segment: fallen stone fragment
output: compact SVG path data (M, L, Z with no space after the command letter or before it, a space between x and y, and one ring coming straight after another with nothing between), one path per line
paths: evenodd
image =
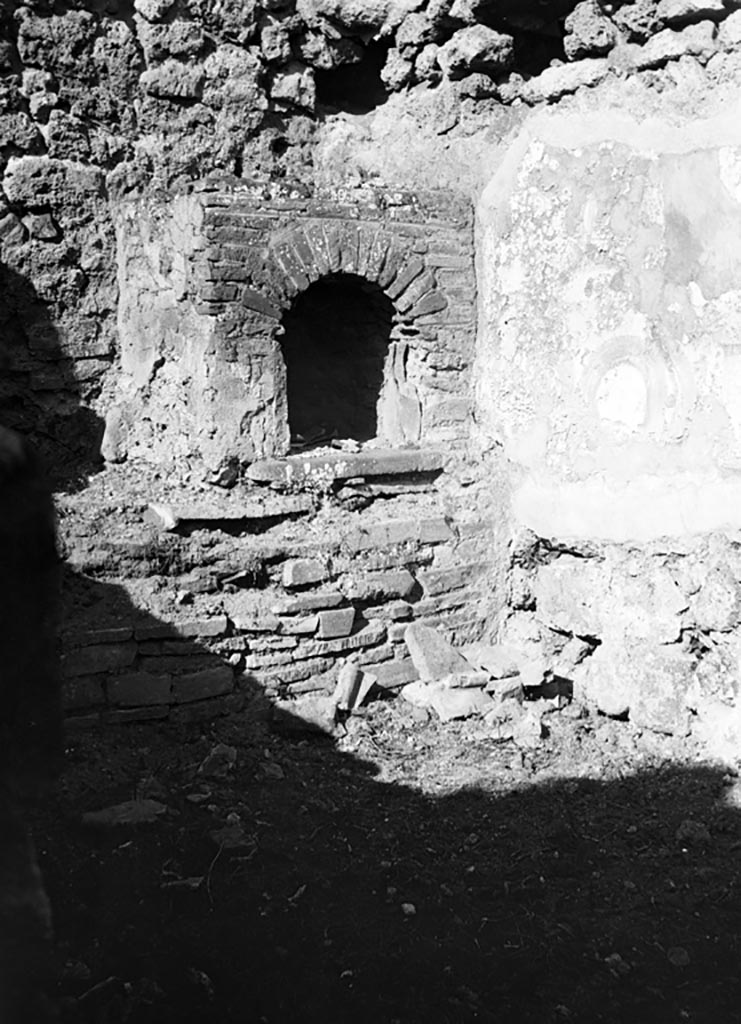
M685 819L676 830L675 837L678 842L684 844L693 844L691 843L705 844L711 842L711 836L706 825L702 822L692 819Z
M618 977L628 974L632 967L616 952L605 957L604 962L614 976Z
M555 659L551 667L551 674L570 679L574 668L582 662L593 650L593 645L575 636L569 639Z
M421 680L416 680L402 687L400 691L400 696L409 703L418 708L430 708L430 684Z
M273 761L265 761L260 763L260 770L263 776L263 777L277 780L281 780L285 778L285 772L281 765Z
M542 685L545 679L547 670L547 664L545 658L539 654L530 654L521 658L519 665L519 671L521 682L524 687L532 688L537 687Z
M468 662L433 628L412 622L406 629L404 636L410 655L422 681L438 680L453 673L468 671L470 667Z
M690 956L685 948L676 946L674 947L670 947L667 951L667 958L675 967L684 967L690 965Z
M375 682L372 672L365 672L352 662L346 662L340 671L333 698L338 710L351 711L362 704Z
M520 675L513 676L490 680L485 687L487 693L489 693L493 700L500 702L513 700L521 704L524 700L525 694Z
M99 811L87 812L82 815L82 824L106 827L145 824L154 822L169 810L166 805L152 799L134 799L107 808Z
M222 743L215 745L199 766L198 773L208 777L223 778L236 767L237 757L237 751L235 747Z
M440 685L450 689L485 688L490 678L488 673L480 671L462 672L452 673L439 680Z
M512 646L501 644L490 644L477 643L464 646L459 653L475 668L485 670L489 676L495 679L514 676L519 673L519 662L521 655Z
M143 515L144 520L160 529L167 531L173 531L178 525L179 521L177 516L171 507L164 504L150 503Z
M543 736L543 730L541 718L541 711L537 708L532 706L523 711L522 715L513 723L512 732L512 738L516 745L523 749L532 749L538 746Z
M210 837L219 847L228 850L239 849L252 844L249 837L242 826L238 825L226 825L219 829L209 832Z
M491 697L480 689L449 689L438 683L428 685L429 704L443 722L470 717L484 712L492 703Z

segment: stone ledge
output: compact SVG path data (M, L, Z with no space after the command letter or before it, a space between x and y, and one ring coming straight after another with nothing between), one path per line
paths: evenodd
M432 450L410 450L377 449L366 452L294 455L281 459L264 460L252 464L248 470L248 476L255 482L267 484L296 484L307 483L314 479L342 480L356 477L397 476L440 472L444 466L442 453Z

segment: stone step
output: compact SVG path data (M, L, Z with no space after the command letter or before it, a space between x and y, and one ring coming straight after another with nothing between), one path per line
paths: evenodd
M340 480L361 477L387 477L436 473L443 469L443 454L437 451L424 449L374 449L357 453L333 452L318 454L292 455L285 458L259 461L249 467L247 474L253 481L265 484L301 484L315 481Z

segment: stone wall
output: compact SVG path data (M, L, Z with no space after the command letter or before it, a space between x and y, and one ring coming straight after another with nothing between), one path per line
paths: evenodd
M486 565L490 537L505 509L504 500L489 509L477 499L475 486L440 474L441 456L418 467L394 463L393 452L360 482L352 465L337 469L335 484L319 496L307 476L303 491L266 484L239 485L227 492L183 488L152 478L147 484L148 505L131 497L123 515L120 504L126 468L112 470L113 478L100 476L88 491L61 499L62 534L67 553L63 671L65 708L79 726L168 717L177 720L212 716L260 691L274 699L331 695L341 667L350 661L380 688L393 691L416 677L403 637L410 621L436 627L454 643L479 638L497 612Z

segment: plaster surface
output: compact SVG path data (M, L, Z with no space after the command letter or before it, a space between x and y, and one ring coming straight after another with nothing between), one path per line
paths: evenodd
M546 112L528 121L480 196L477 213L480 320L477 406L484 443L501 442L514 470L513 510L518 521L543 536L586 537L623 541L738 527L741 516L741 334L741 240L741 137L738 100L722 114L677 125L660 118L606 117Z

